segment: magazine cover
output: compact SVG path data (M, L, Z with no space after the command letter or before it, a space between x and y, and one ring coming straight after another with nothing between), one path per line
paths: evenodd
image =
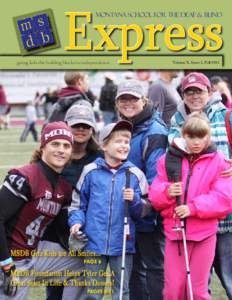
M214 3L196 0L188 3L181 1L156 3L146 0L142 2L108 1L104 0L79 2L69 1L22 1L18 3L5 2L0 22L1 43L0 48L0 299L31 300L53 299L84 300L169 300L232 299L232 153L232 118L230 114L232 103L232 71L229 4L226 0Z

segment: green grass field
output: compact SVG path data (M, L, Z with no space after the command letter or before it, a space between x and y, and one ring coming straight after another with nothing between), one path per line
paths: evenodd
M22 127L14 127L16 128L11 128L7 130L0 130L0 182L1 184L7 171L10 168L23 165L29 162L31 155L33 150L37 148L39 144L34 143L31 136L28 137L27 142L23 143L19 143L19 137L23 129ZM226 300L227 298L219 282L214 275L212 285L212 291L213 293L212 298L216 300ZM45 294L43 288L31 288L30 293L28 299L31 300L40 300L45 299Z

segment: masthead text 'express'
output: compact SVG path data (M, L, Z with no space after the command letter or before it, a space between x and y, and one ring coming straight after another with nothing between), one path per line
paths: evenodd
M66 12L65 14L69 19L69 45L65 47L65 50L70 51L90 51L94 52L107 51L111 52L115 51L121 54L121 58L117 61L121 64L130 64L134 61L128 57L130 53L142 49L148 52L156 52L164 50L158 42L158 38L162 35L165 47L172 52L179 52L186 50L193 52L199 52L203 50L210 52L217 52L223 47L222 30L222 24L211 24L207 25L199 24L192 24L186 28L184 25L178 24L172 24L168 25L162 24L148 24L143 27L137 24L122 24L118 25L114 24L105 25L101 24L92 24L93 20L91 12ZM88 37L88 26L91 26L96 32L99 39L93 41L89 35ZM114 33L120 34L120 42L114 38Z

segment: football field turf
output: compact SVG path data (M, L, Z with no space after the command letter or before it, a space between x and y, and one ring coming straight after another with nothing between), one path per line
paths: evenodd
M19 138L22 131L23 127L18 126L16 127L10 128L6 130L4 129L0 130L0 184L1 184L8 169L15 167L21 166L28 163L31 157L32 151L39 146L39 143L33 142L31 135L29 135L26 142L22 143L19 142ZM219 282L214 275L212 286L212 298L216 300L226 300L227 298ZM31 288L29 297L27 298L30 300L40 300L45 299L44 288ZM37 127L38 131L41 129Z

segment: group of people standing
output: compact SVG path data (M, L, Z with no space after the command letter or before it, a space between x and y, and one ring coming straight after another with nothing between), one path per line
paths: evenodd
M25 299L28 287L12 284L16 271L34 270L39 274L49 273L44 281L52 283L58 280L52 272L59 272L60 287L47 286L47 299L103 299L102 288L93 283L105 281L100 274L110 266L112 283L112 299L119 300L123 246L123 231L127 229L123 290L123 300L180 299L190 298L184 257L183 240L179 230L180 220L184 220L194 300L211 299L208 285L212 264L229 298L232 299L231 281L232 261L230 252L232 240L231 218L232 206L232 182L231 151L228 141L228 132L225 125L226 109L220 99L213 98L209 79L203 73L193 72L184 77L181 84L182 99L174 94L168 82L177 75L160 77L160 86L151 86L149 92L152 101L160 93L159 100L156 105L146 97L140 82L132 79L124 81L118 85L114 100L120 121L105 126L96 138L96 124L92 107L87 95L87 77L81 73L67 72L66 76L69 80L68 90L73 93L64 94L66 98L57 102L54 112L63 118L65 123L59 120L46 124L42 132L40 147L34 154L30 165L10 170L0 191L0 252L0 262L3 272L3 284L0 288L0 299ZM84 245L82 249L90 260L98 257L97 264L84 264L84 258L70 256L69 237ZM64 256L31 256L33 250L65 252ZM41 280L42 276L20 276L22 282ZM128 223L126 229L124 223L124 203L128 203ZM73 270L78 276L63 274L68 270ZM25 251L28 255L20 255L17 250ZM91 286L81 284L87 280ZM71 285L73 277L78 281Z

